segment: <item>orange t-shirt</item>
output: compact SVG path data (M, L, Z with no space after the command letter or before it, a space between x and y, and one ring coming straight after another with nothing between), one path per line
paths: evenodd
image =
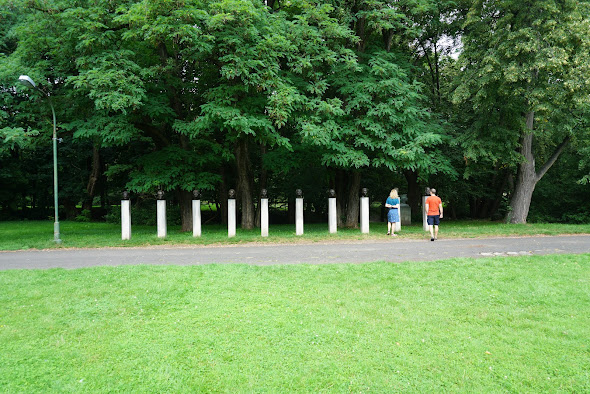
M425 203L428 204L428 210L427 215L438 215L440 214L439 210L439 206L442 202L440 198L437 196L431 196L427 198Z

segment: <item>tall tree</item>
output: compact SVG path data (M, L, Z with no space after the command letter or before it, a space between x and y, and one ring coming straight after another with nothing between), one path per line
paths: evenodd
M217 65L219 71L214 83L204 94L206 102L201 107L201 115L190 125L197 134L213 129L220 136L225 146L232 146L237 169L238 195L242 202L242 228L251 228L255 225L253 198L255 194L253 187L254 176L250 159L255 147L259 146L292 150L291 138L298 128L293 119L295 113L311 112L316 114L326 106L324 98L305 93L322 79L320 72L326 69L326 65L349 62L349 53L343 49L343 43L350 39L350 32L329 15L333 8L306 1L299 1L286 5L282 11L276 12L260 3L247 1L223 1L210 4L210 16L205 27L212 38L207 62Z
M570 140L577 137L579 120L587 116L590 64L590 40L588 34L590 30L590 3L586 1L558 1L550 0L528 1L490 1L478 0L472 2L465 22L463 39L464 49L460 58L460 81L453 97L456 103L468 103L476 119L470 127L471 140L466 143L475 160L483 156L499 158L505 164L516 166L515 188L512 194L508 220L512 223L526 223L532 194L537 183L554 163ZM549 152L537 166L540 151ZM517 161L511 160L517 151ZM489 144L485 149L482 144Z
M420 83L416 79L409 54L408 37L416 33L402 6L380 1L339 3L342 23L347 23L355 34L355 39L351 46L356 60L354 68L347 65L336 66L318 86L332 99L322 112L303 118L303 133L309 143L325 147L323 163L347 175L336 177L336 183L345 181L346 187L340 187L339 199L343 208L347 226L356 226L358 222L358 209L360 169L384 167L392 171L412 170L437 171L449 168L434 164L438 162L434 149L443 139L441 127L436 118L432 116Z

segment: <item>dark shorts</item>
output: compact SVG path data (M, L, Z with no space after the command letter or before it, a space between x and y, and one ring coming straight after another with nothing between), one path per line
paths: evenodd
M440 222L440 215L428 215L427 217L427 221L428 225L434 225L438 226Z

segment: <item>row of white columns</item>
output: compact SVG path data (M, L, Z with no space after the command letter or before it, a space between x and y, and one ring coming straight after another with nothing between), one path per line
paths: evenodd
M122 240L128 240L131 238L131 223L130 202L127 198L121 201L121 214ZM164 239L167 235L166 200L157 199L157 236ZM295 223L296 235L303 235L304 231L303 198L298 190L298 196L295 203ZM360 227L361 233L369 233L369 197L364 196L360 198ZM192 199L193 237L201 237L201 203L200 199ZM228 237L236 237L236 232L237 215L236 208L236 201L233 197L228 200ZM269 233L269 211L268 198L261 198L260 202L261 214L261 237L268 237ZM336 197L330 197L328 203L328 217L329 233L337 233L337 222ZM398 222L398 232L402 224Z
M236 236L236 227L237 219L236 204L236 200L229 198L228 201L228 237L232 237ZM268 198L261 198L260 202L261 214L261 220L260 224L262 237L268 237L269 233L269 227Z

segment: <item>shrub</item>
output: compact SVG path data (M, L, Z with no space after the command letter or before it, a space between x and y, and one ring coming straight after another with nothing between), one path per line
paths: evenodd
M75 221L80 222L90 222L92 218L92 213L90 210L86 209L84 209L80 214L75 217Z

